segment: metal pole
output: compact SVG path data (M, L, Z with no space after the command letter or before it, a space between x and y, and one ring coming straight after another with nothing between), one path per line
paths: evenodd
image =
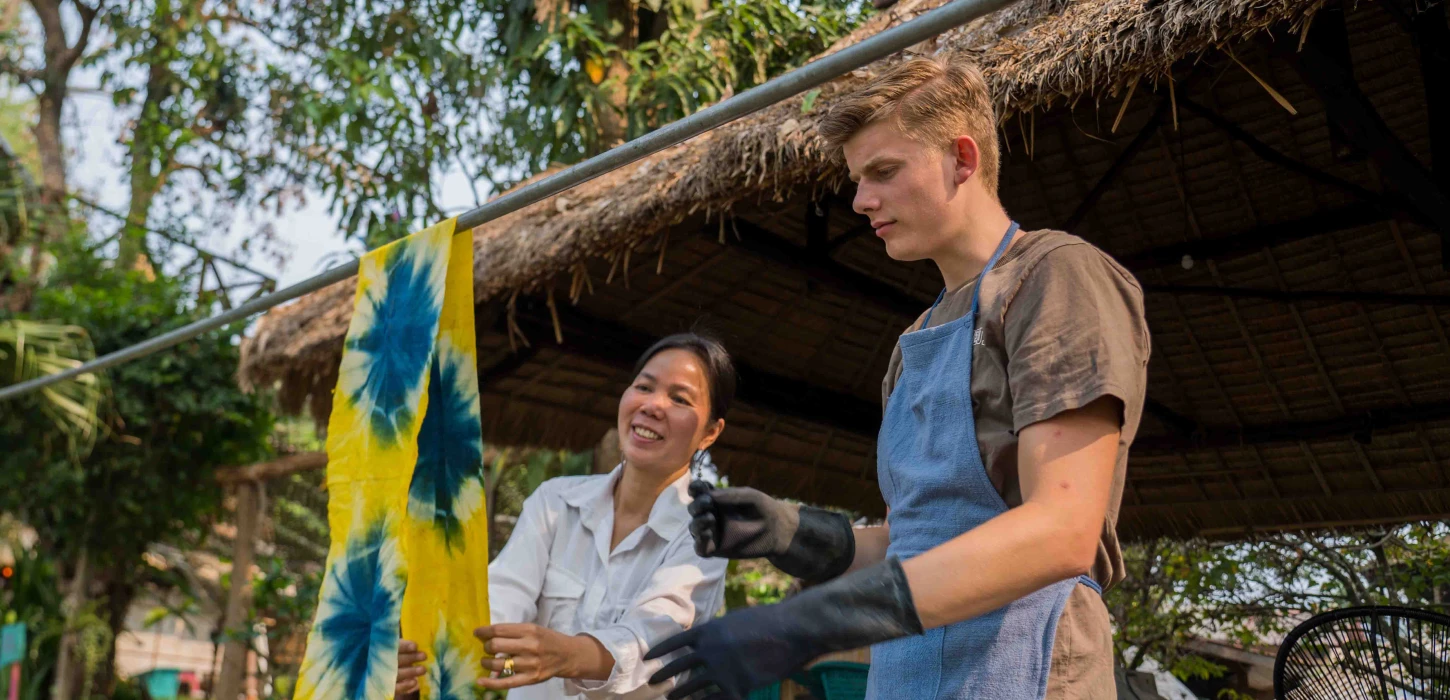
M805 91L1006 6L1017 0L954 0L942 7L769 81L539 181L510 192L458 217L457 231L464 232L576 186L594 178ZM201 320L106 355L74 368L0 389L1 401L83 374L95 372L154 353L356 275L359 264L355 259L301 282L212 317Z

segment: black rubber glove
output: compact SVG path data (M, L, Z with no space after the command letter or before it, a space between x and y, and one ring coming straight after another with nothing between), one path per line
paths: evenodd
M717 557L733 559L766 558L775 566L788 574L812 582L834 579L849 568L855 556L855 539L850 522L844 515L826 510L784 502L751 488L712 489L708 483L697 480L691 483L689 490L694 499L688 508L692 518L690 529L695 541L696 553L703 557Z
M669 700L681 700L703 690L706 700L742 700L750 691L784 679L804 665L826 653L857 648L923 632L900 561L893 556L880 564L807 590L776 605L754 607L733 612L659 643L644 656L648 661L685 648L689 653L672 661L650 678L651 685L693 670L688 679L668 694Z

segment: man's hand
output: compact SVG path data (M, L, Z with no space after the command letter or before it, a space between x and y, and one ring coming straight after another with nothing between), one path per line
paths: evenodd
M689 492L694 499L688 508L692 518L690 529L695 541L695 552L702 557L716 557L733 559L760 558L783 554L787 549L798 524L798 506L780 501L752 488L713 489L705 482L697 480L690 483Z
M602 654L602 660L612 669L613 659L598 641L586 635L571 636L534 624L500 624L477 628L473 634L483 642L486 655L482 662L483 668L497 675L478 679L478 685L485 688L499 690L540 683L555 678L588 678L598 674L588 669L604 664L588 661ZM512 675L501 675L507 667L512 670ZM609 677L606 670L602 678Z
M849 568L855 556L855 541L849 520L839 513L784 502L751 488L712 489L707 483L697 480L691 483L689 491L693 498L689 508L692 518L690 528L698 556L735 559L765 558L788 574L811 581L822 581L837 577Z
M419 651L416 643L406 640L401 640L398 649L398 672L395 687L395 698L419 692L420 686L420 679L426 672L426 668L421 665L427 658L426 653Z
M652 685L691 671L695 672L668 694L669 700L682 700L702 691L707 700L741 700L752 690L782 679L824 653L861 647L922 632L899 560L891 558L879 564L810 589L779 604L738 610L665 640L646 653L646 661L679 651L685 651L650 678Z

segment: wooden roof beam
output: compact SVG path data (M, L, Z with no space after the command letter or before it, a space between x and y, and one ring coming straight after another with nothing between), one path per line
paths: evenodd
M1450 198L1429 171L1392 131L1358 85L1351 71L1336 57L1335 46L1347 33L1342 12L1320 12L1310 27L1301 51L1293 51L1292 42L1275 42L1275 51L1286 57L1325 105L1327 115L1350 143L1367 154L1386 180L1402 193L1414 211L1429 220L1431 227L1442 236L1442 265L1450 270ZM1427 80L1444 80L1443 76L1426 76Z
M739 400L779 414L835 427L874 441L879 429L882 411L877 403L758 368L737 358L735 364L739 378L737 396ZM573 306L557 305L558 320L564 341L561 349L628 371L643 352L658 339L653 335L591 316ZM526 333L542 342L554 334L550 312L544 300L520 296L517 301L517 323Z
M1161 100L1148 120L1074 209L1058 228L1064 231L1075 232L1100 200L1116 181L1126 167L1150 140L1171 110L1171 101L1166 98Z
M1186 255L1196 260L1257 253L1267 246L1272 246L1386 221L1402 210L1405 200L1396 196L1382 196L1371 202L1360 202L1324 210L1297 219L1260 225L1242 233L1185 242L1114 256L1122 264L1131 270L1142 271L1161 266L1180 264Z
M1443 190L1450 186L1450 24L1447 19L1446 2L1421 7L1414 2L1415 12L1412 20L1413 34L1419 52L1421 72L1426 98L1431 146L1431 160L1435 175Z
M742 238L732 246L758 258L793 269L805 275L807 279L846 296L861 299L909 319L915 319L931 304L931 300L918 298L895 286L841 264L822 254L815 254L748 220L736 217L733 221Z
M1232 298L1259 299L1291 303L1307 301L1346 302L1385 305L1416 305L1450 307L1450 295L1321 290L1291 290L1220 287L1205 285L1191 285L1152 284L1144 286L1145 291L1152 293L1164 293L1180 295L1196 295Z
M1363 200L1373 200L1379 197L1377 193L1333 175L1295 159L1277 150L1260 140L1243 128L1209 108L1185 97L1179 100L1186 110L1201 117L1233 139L1246 146L1260 159L1304 176L1309 179L1335 188L1356 196Z
M1391 407L1363 412L1331 419L1280 422L1267 424L1236 426L1209 426L1201 428L1192 436L1144 436L1135 441L1134 450L1147 451L1179 451L1208 448L1227 448L1308 440L1339 439L1353 438L1363 444L1369 443L1375 430L1394 428L1450 418L1450 400L1431 403Z

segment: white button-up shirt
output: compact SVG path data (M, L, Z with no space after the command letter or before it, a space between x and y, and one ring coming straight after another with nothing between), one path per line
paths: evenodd
M554 680L509 691L509 700L550 700L582 694L590 698L626 698L630 700L663 697L673 684L650 687L646 680L663 666L664 660L644 661L643 656L652 646L684 630L713 618L722 606L727 561L697 557L688 528L688 473L667 487L657 499L645 525L632 532L610 551L614 523L613 491L623 469L619 467L609 474L547 480L527 499L509 541L488 569L492 623L533 623L570 635L586 633L600 641L616 660L610 677L602 681Z

